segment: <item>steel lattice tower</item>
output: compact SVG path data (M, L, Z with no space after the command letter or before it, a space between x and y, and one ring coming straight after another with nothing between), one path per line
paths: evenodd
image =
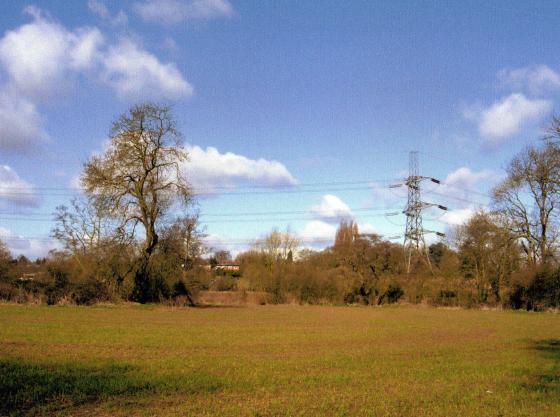
M425 230L422 223L422 210L431 207L436 207L442 210L447 210L447 207L438 204L426 203L421 200L421 190L420 185L423 180L429 180L439 185L440 181L434 178L421 176L419 174L418 151L411 151L409 154L409 175L406 179L405 184L408 189L408 198L406 207L403 213L407 216L405 234L404 239L405 263L407 274L410 273L412 259L416 254L427 263L428 267L432 270L428 249L425 243L424 233L435 233L440 236L444 236L442 233Z

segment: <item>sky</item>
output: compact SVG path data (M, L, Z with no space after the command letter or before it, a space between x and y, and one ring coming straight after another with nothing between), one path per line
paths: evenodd
M442 180L442 184L425 183L422 200L448 206L448 213L429 209L424 216L425 229L442 232L468 219L476 209L490 207L490 191L503 177L508 161L527 145L538 143L560 100L560 63L558 58L560 5L552 1L374 1L124 0L39 0L32 2L14 0L0 3L0 235L14 255L43 256L57 244L50 237L53 210L79 194L79 177L85 160L103 149L113 121L134 104L149 101L171 105L190 157L183 169L197 195L196 204L211 247L238 252L274 228L298 234L304 247L320 248L331 244L338 222L348 218L358 223L361 231L403 241L405 187L391 188L408 175L409 151L418 151L420 174Z

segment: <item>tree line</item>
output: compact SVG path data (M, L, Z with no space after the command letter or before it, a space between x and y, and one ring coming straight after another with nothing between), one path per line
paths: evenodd
M447 238L428 247L429 265L416 255L411 274L405 273L403 247L373 234L362 234L353 221L340 223L333 245L319 251L302 248L297 236L288 231L273 230L235 258L225 251L215 252L204 244L205 232L194 209L195 197L183 169L188 156L170 108L150 103L135 105L113 123L109 140L103 152L86 161L80 178L84 196L56 208L52 236L60 242L61 249L52 251L47 258L33 262L21 257L13 259L5 244L0 242L0 298L20 302L72 303L85 304L108 301L165 302L196 304L197 292L206 290L265 293L267 302L285 303L380 304L402 302L465 307L488 306L534 309L558 308L560 301L560 271L558 262L560 183L560 119L553 117L544 138L522 150L508 163L504 178L493 188L491 209L479 209L465 224L450 229ZM232 272L214 266L234 262L240 269Z

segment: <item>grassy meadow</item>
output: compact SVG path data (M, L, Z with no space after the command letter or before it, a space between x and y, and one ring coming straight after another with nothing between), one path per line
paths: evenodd
M160 306L52 307L25 305L0 305L0 415L191 416L560 416L560 316L556 314L506 311L456 310L408 307L367 308L361 307L261 306L235 308L174 309Z

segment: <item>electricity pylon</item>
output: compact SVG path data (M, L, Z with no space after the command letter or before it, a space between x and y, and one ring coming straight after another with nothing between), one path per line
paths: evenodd
M432 207L447 211L447 207L438 204L423 202L421 199L421 182L427 180L440 185L440 181L434 178L419 175L418 158L418 151L411 151L409 154L409 174L404 183L408 189L408 198L406 207L403 211L407 218L404 238L405 264L407 274L410 273L412 259L416 254L426 263L432 272L432 268L427 247L426 245L424 235L428 233L434 233L440 236L446 236L442 233L424 229L422 222L422 210ZM404 184L397 184L390 187L396 187L401 186Z

